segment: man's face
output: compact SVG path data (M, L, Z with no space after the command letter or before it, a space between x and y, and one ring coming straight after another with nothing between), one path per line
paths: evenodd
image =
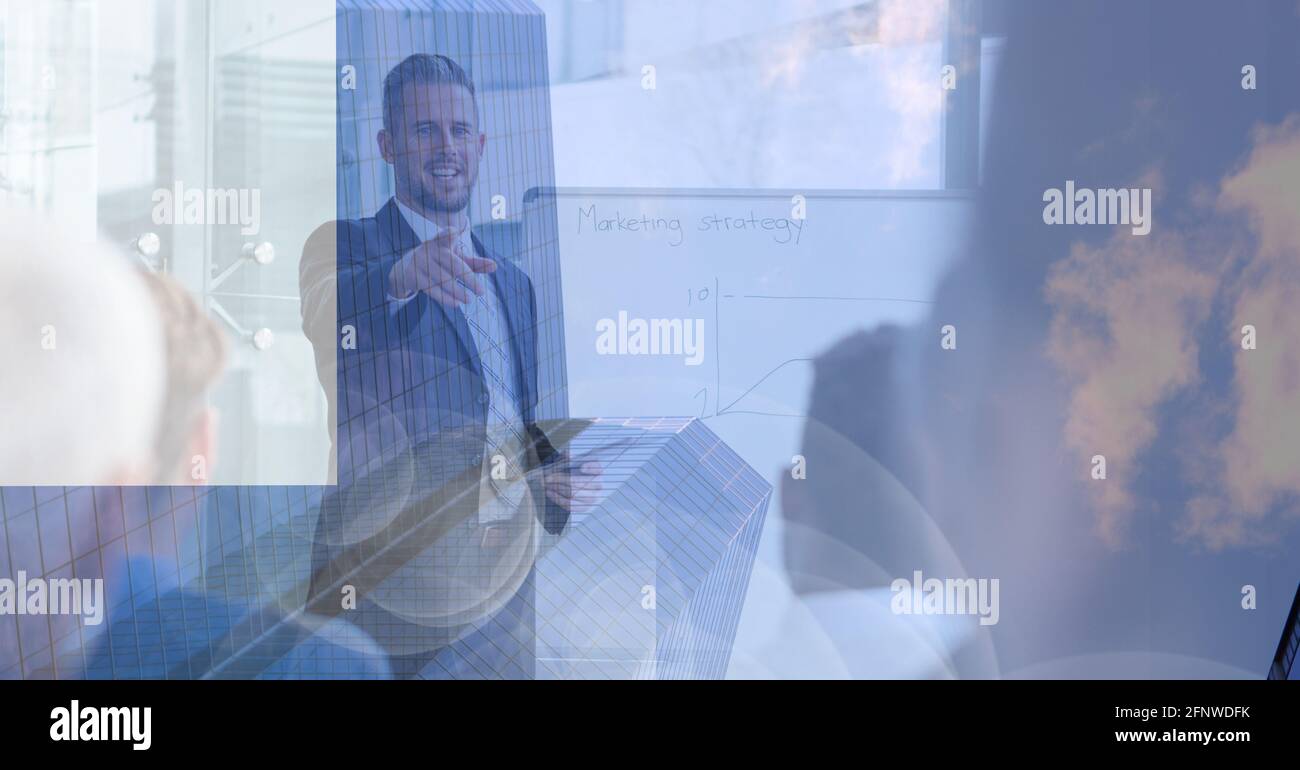
M398 189L427 211L458 212L466 208L478 173L478 165L485 143L485 136L479 132L473 97L465 87L449 83L427 84L411 83L403 87L401 108L394 117L391 134L381 131L380 144L385 160L393 165Z

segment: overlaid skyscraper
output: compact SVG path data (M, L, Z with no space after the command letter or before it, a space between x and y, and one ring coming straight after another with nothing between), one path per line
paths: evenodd
M509 597L474 595L481 607L503 603L535 617L535 639L491 646L496 657L487 657L472 638L501 632L491 610L470 621L434 655L425 674L488 679L510 669L534 670L537 678L720 678L725 675L772 490L769 484L700 421L688 418L604 418L566 421L547 426L551 435L571 437L565 447L573 457L599 461L605 469L602 497L590 511L577 515L562 535L543 535L530 549L536 590ZM393 499L392 505L371 508L386 529L383 545L374 540L334 565L322 582L324 599L309 600L304 612L272 613L273 606L284 612L304 590L301 569L284 569L279 585L289 593L276 598L264 582L259 589L269 607L241 619L237 635L216 646L215 668L220 677L365 676L368 649L359 649L344 625L329 625L327 618L349 619L350 613L330 601L335 587L352 585L365 594L391 592L409 553L443 537L436 522L471 512L472 508L441 498L442 490L412 481L420 453L409 462L395 462L364 480L350 501ZM252 575L269 575L276 547L291 553L307 522L301 520L262 538L240 559L231 560L230 588ZM391 646L393 641L371 628L377 642ZM452 597L463 601L473 593L463 587ZM408 511L436 511L428 518L412 517ZM426 628L434 631L437 621L425 614ZM329 654L347 648L350 655Z
M772 490L770 485L700 421L687 418L597 419L569 445L574 456L593 455L606 469L604 478L609 493L594 511L570 524L572 529L539 558L537 570L537 677L542 678L721 678L725 673Z
M1269 670L1268 679L1275 680L1300 679L1300 669L1294 665L1300 649L1300 587L1298 585L1296 595L1284 626L1277 650Z

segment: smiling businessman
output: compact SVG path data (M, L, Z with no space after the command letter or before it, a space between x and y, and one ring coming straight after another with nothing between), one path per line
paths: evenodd
M305 248L301 269L304 328L315 347L319 376L329 398L339 482L322 501L313 550L313 577L307 605L312 612L345 612L387 649L398 675L434 677L532 677L532 569L542 533L562 533L570 512L587 507L599 485L600 466L589 463L572 470L534 421L538 393L536 301L531 281L518 267L490 252L470 229L469 206L487 139L479 124L474 84L459 64L443 55L413 54L384 78L383 127L376 137L383 160L392 167L397 193L371 217L319 227ZM337 296L337 329L331 306Z

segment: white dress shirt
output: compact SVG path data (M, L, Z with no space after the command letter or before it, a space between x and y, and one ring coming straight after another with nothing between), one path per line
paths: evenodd
M525 484L522 471L525 428L519 409L520 381L506 317L491 273L481 273L478 277L484 289L483 296L477 296L466 286L471 299L460 307L466 318L483 372L487 395L487 452L482 460L484 477L492 491L481 496L477 519L483 524L507 520L514 516L523 497ZM447 229L420 215L398 200L397 204L400 212L422 243L435 238ZM477 256L470 230L466 225L455 243L461 254ZM416 296L398 299L388 295L394 313ZM507 478L500 479L502 468L493 477L494 461L499 467L503 460Z

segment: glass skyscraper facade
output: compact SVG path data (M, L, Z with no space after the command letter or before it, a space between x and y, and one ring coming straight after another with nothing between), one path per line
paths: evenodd
M1273 680L1295 680L1300 679L1300 668L1295 665L1297 656L1300 651L1300 586L1298 586L1295 598L1283 629L1280 642L1269 670L1268 679Z
M725 673L772 488L701 421L681 418L597 419L569 444L574 456L590 456L602 463L607 494L594 512L571 521L571 529L540 557L537 568L538 678L721 678Z

